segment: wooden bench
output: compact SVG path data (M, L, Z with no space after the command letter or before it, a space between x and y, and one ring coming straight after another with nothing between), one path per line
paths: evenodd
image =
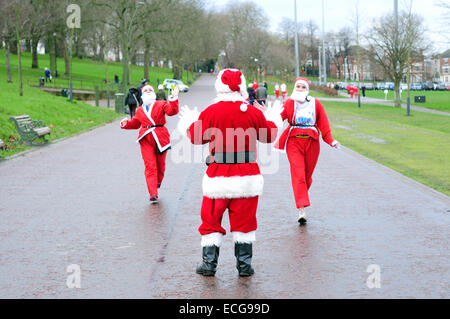
M10 117L10 121L14 122L17 130L21 138L19 142L21 144L25 142L31 145L34 141L38 139L42 139L46 143L49 141L44 137L48 134L50 134L50 128L45 126L45 123L42 121L33 120L27 115L18 116Z

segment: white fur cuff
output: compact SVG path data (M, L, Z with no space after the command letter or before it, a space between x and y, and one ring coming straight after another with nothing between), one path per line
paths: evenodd
M178 100L178 96L174 97L175 96L170 95L168 99L168 101L172 102Z
M183 106L181 110L180 111L179 121L177 127L178 131L180 132L182 136L186 136L187 129L195 122L197 121L200 114L196 107L194 110L189 109L187 106Z
M223 234L221 233L209 233L211 234L203 235L202 234L201 242L201 246L204 247L215 246L220 247L222 242Z
M232 232L233 236L233 241L236 243L251 243L255 242L256 238L256 231L252 231L247 233L237 232Z
M241 176L225 177L209 177L206 173L203 178L202 189L203 187L203 195L211 199L228 198L226 199L235 198L249 198L259 196L263 193L264 180L262 175Z

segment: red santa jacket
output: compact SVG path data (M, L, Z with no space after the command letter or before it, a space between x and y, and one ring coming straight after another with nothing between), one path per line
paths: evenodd
M319 130L322 135L323 140L331 146L334 140L332 136L327 116L323 106L316 98L309 97L310 101L302 104L290 99L286 100L283 106L283 110L281 114L282 120L288 120L289 124L276 143L274 147L278 149L284 150L287 143L288 138L298 135L307 135L316 140L319 138Z
M155 101L153 105L147 110L147 107L143 105L137 109L136 113L132 120L129 120L126 125L121 128L124 129L139 129L140 127L139 136L137 142L144 138L150 138L151 135L154 138L160 152L164 152L170 148L170 135L168 129L164 126L166 123L165 115L172 116L178 114L179 110L179 106L178 99L169 99L169 102L163 101Z
M209 143L209 149L213 160L215 153L256 152L257 142L272 143L277 137L277 127L272 121L268 121L260 110L244 102L222 101L211 105L202 112L197 121L190 126L187 132L192 143L197 145ZM208 167L203 179L202 187L204 196L211 198L247 198L262 195L264 181L257 163L219 164L212 162Z

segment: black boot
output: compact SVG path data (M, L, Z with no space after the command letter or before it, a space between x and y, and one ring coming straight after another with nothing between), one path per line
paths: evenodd
M215 276L218 261L219 253L219 247L214 245L215 246L207 246L203 247L202 264L197 267L196 272L198 274L200 274L206 276Z
M251 266L252 254L252 244L250 243L240 243L236 242L235 245L235 254L237 261L237 262L236 266L239 272L239 276L250 276L254 274L254 270Z

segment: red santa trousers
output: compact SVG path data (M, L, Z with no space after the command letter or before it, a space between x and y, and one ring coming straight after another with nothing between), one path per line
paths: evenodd
M312 176L319 157L320 149L320 145L319 140L316 140L310 137L289 137L286 147L287 156L290 163L291 179L297 209L298 208L310 206L308 191L312 183Z
M228 209L230 224L230 232L237 232L248 233L257 229L257 223L256 214L258 202L258 196L255 197L247 198L219 199L212 199L208 197L203 197L201 212L202 223L198 229L201 235L206 235L212 233L221 233L225 235L226 231L221 225L223 215L226 209Z
M146 182L150 196L154 195L158 195L157 185L163 181L165 171L166 159L167 152L162 153L162 154L158 152L158 148L153 137L151 133L146 136L140 140L140 144L142 157L144 161Z

